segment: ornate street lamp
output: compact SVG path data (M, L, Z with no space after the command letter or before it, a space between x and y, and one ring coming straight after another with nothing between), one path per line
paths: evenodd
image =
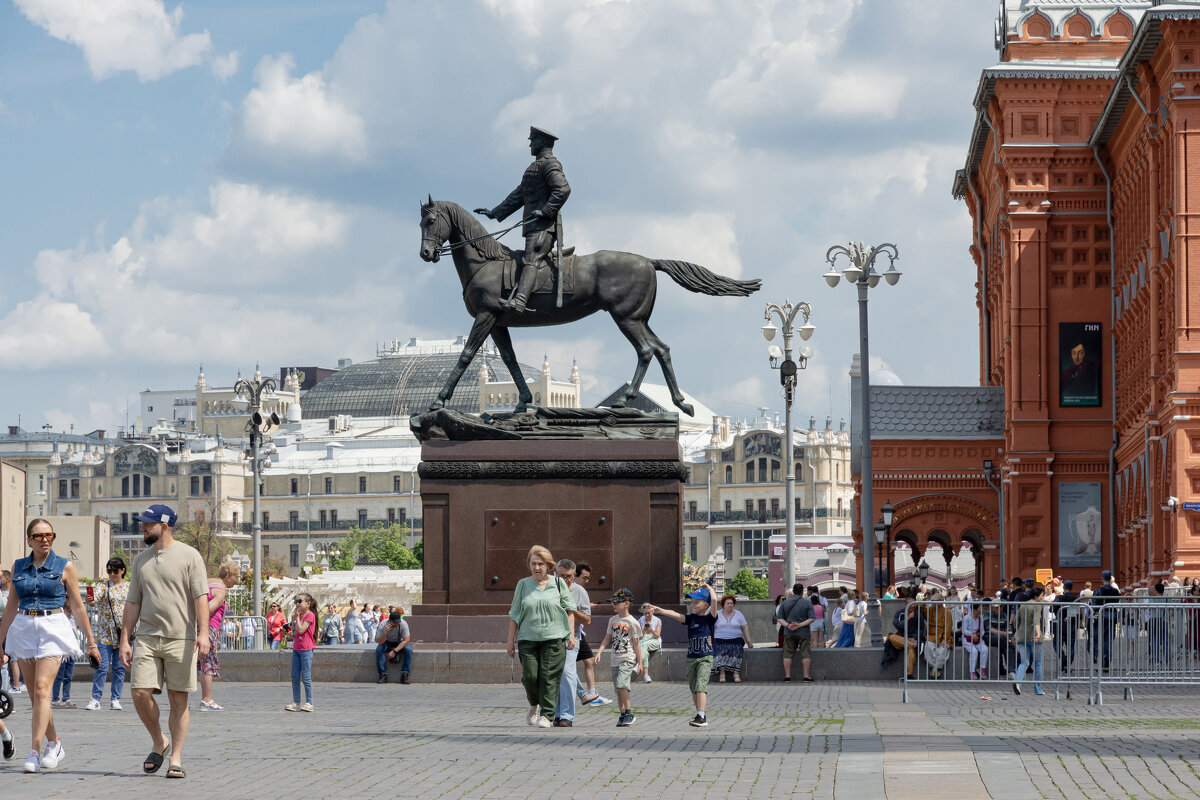
M894 579L893 574L893 568L891 544L891 538L892 524L894 517L894 508L891 504L889 499L881 508L881 519L886 529L885 550L887 558L884 585L891 585ZM880 567L884 564L881 560Z
M881 565L883 562L883 548L888 529L881 519L874 527L874 534L877 545L878 560ZM877 597L881 598L884 593L883 588L883 581L884 573L881 569L877 574L876 587L877 585Z
M249 402L250 417L247 422L246 429L250 444L250 453L253 478L253 512L252 545L253 571L252 592L253 614L257 615L262 612L261 599L262 552L261 545L261 534L262 530L260 509L261 479L262 464L260 457L263 436L279 425L279 416L272 412L264 414L261 407L262 396L266 392L273 393L278 384L273 377L262 378L257 368L253 380L238 379L233 389L237 396L244 398Z
M859 305L861 384L860 396L862 427L861 456L862 490L860 501L860 517L863 536L872 528L871 518L873 514L871 438L869 397L870 391L870 375L867 290L877 286L881 277L894 286L902 275L893 262L899 257L895 244L885 243L868 248L862 243L851 243L847 246L835 245L829 248L825 257L830 269L823 276L830 287L835 287L843 276L849 285L857 286ZM867 545L863 550L863 565L862 586L869 587L874 581L875 568L872 551ZM889 270L881 275L875 268L875 260L881 252L889 257ZM839 273L836 267L839 256L845 256L850 263Z
M785 502L786 536L785 587L790 588L795 582L795 470L792 439L792 408L797 371L806 367L807 361L813 354L807 346L798 351L798 362L792 359L793 335L798 332L802 341L808 341L816 329L809 321L811 307L807 302L801 302L794 306L786 298L784 304L768 303L764 316L768 323L762 327L763 336L768 342L772 341L779 330L772 322L773 317L779 320L783 336L784 347L782 353L776 345L769 346L768 351L771 367L779 370L785 396L785 431L783 439L783 455L786 465ZM802 316L802 324L794 330L793 324L798 314ZM815 529L815 518L812 523Z

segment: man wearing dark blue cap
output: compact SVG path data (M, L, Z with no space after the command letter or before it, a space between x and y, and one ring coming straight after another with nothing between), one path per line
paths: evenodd
M492 209L479 208L474 211L489 218L502 221L520 207L524 210L523 234L525 238L525 250L516 292L513 298L502 305L516 314L524 312L535 281L538 266L546 261L554 245L559 211L569 197L571 189L565 178L561 164L553 153L553 146L558 137L538 127L531 127L529 138L531 154L536 158L527 168L518 187L511 192L501 204Z
M138 715L151 737L153 748L142 764L143 772L156 773L169 756L168 778L186 778L182 763L182 750L188 730L188 693L196 690L197 656L204 657L210 650L207 572L202 558L195 549L174 539L172 532L178 517L171 507L155 503L134 518L140 522L146 548L134 560L120 636L120 660L129 668L131 692ZM163 734L156 695L165 687L168 695L170 740ZM136 650L128 639L136 627Z

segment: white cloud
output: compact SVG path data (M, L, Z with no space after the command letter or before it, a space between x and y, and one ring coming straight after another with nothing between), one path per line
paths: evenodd
M286 350L285 342L313 341L322 335L301 310L307 303L296 294L315 296L309 303L326 304L330 301L311 287L322 278L326 255L344 243L350 217L331 204L305 196L223 181L210 188L207 209L178 208L179 202L164 198L147 204L129 229L109 247L84 244L70 250L43 250L35 259L34 268L42 293L38 299L21 303L0 320L0 368L74 363L104 355L113 359L195 363L212 357L241 358L248 346L247 332L238 319L253 320L255 329L269 333L276 349Z
M101 79L122 71L134 71L142 81L154 81L177 70L201 64L209 55L213 47L208 32L181 35L182 6L178 6L169 13L161 0L13 0L29 20L45 29L52 37L80 46L94 78Z
M632 252L654 259L668 259L690 261L729 277L741 277L742 266L738 251L737 233L732 214L716 212L695 212L687 215L618 215L581 218L574 225L568 236L581 253L604 249Z
M72 302L62 302L44 294L34 299L21 303L0 321L0 367L39 368L64 364L82 364L109 353L104 336L94 323L91 314Z
M240 53L237 51L232 51L223 56L218 56L213 59L211 67L214 76L223 81L227 80L237 73L239 66Z
M256 88L249 92L242 104L237 134L267 158L286 160L290 158L325 159L359 162L366 158L367 140L363 119L342 101L332 95L324 77L315 71L297 79L290 76L296 62L289 53L276 57L265 56L255 69Z
M902 76L871 69L862 69L829 76L815 109L829 117L851 117L866 116L890 119L895 117L907 83L906 79Z

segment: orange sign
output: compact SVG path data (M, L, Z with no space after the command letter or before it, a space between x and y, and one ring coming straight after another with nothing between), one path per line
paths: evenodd
M1053 569L1037 569L1035 575L1036 581L1044 585L1049 583L1049 582L1053 577Z

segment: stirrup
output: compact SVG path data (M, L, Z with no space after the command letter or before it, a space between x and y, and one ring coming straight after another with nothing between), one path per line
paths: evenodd
M502 301L500 306L505 310L512 311L518 313L524 313L527 309L527 299L523 296L518 294L513 297Z

